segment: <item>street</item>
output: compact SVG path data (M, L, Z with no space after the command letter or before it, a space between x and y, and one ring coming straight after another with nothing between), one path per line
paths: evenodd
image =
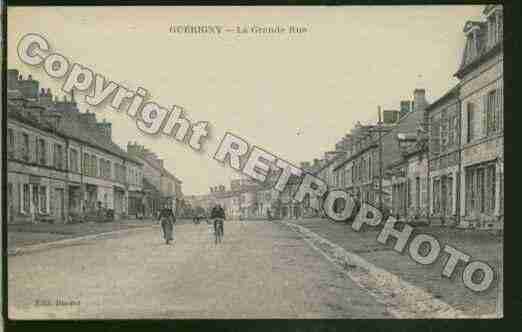
M10 319L32 319L77 318L81 319L114 318L136 319L159 318L177 319L186 318L392 318L383 305L379 303L367 292L359 287L343 272L314 249L297 234L282 224L263 221L234 222L225 222L224 242L216 247L206 222L196 225L189 223L177 225L174 245L165 246L158 225L146 227L100 239L81 240L74 244L8 258L9 314Z

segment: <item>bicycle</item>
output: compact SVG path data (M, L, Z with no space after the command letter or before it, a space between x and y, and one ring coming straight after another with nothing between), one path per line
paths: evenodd
M216 218L215 220L214 218L214 228L215 242L216 246L217 244L222 242L223 237L224 233L224 220L220 218Z

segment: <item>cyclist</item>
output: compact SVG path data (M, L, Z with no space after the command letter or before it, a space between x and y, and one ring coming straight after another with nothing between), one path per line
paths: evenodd
M218 203L212 210L211 213L211 220L212 218L214 222L215 244L216 244L221 241L224 234L224 221L226 218L224 210Z

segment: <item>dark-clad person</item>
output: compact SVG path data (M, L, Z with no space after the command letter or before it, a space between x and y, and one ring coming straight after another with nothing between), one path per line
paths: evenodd
M175 217L171 209L167 205L160 211L158 220L159 219L163 233L163 235L167 245L174 239L173 237L174 229L174 225L176 221Z
M220 232L221 236L216 238L216 245L219 238L219 242L221 242L221 237L225 236L224 235L224 221L226 218L224 209L218 204L218 205L214 206L214 207L211 212L211 219L213 219L214 223L214 232Z

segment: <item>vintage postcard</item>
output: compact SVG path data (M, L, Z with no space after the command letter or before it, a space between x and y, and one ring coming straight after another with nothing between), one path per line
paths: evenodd
M503 5L448 6L212 7L125 6L121 7L7 7L6 127L7 203L7 315L10 320L59 319L301 319L503 318L504 137L503 58Z

